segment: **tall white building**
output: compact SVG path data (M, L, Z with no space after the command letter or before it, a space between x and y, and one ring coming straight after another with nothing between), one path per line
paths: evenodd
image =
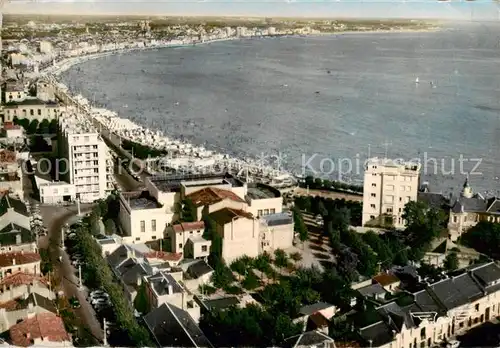
M96 129L86 117L75 112L71 111L63 113L59 120L60 127L59 146L59 153L62 160L59 171L61 175L65 178L67 182L75 186L76 198L83 202L92 202L101 198L105 198L114 187L113 184L112 158L109 150Z
M420 164L415 162L398 162L390 159L372 158L367 161L365 166L363 200L363 205L362 224L376 225L391 224L398 228L404 227L405 223L402 216L406 203L417 200L419 181Z

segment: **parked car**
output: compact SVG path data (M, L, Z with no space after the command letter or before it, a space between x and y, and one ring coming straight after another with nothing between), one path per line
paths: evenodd
M447 348L458 348L460 346L460 342L456 340L451 340L447 342L446 347Z
M72 308L79 308L81 307L80 303L76 297L74 296L72 296L69 300L69 302Z

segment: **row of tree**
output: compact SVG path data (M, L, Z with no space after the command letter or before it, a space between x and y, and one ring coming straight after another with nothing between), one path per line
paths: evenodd
M13 123L24 128L25 132L30 135L35 134L56 134L58 130L58 120L54 119L50 121L44 118L41 122L36 119L30 121L29 119L25 118L20 119L16 117L14 117Z
M158 150L138 143L123 139L122 144L122 148L126 150L131 153L135 158L144 159L159 157L166 156L167 152L162 150Z
M334 199L317 196L299 196L295 198L295 206L301 210L316 215L320 215L324 218L332 217L336 212L345 208L349 211L349 224L353 226L360 226L362 222L362 202L353 201L342 199Z
M332 181L327 179L315 178L312 176L306 176L304 180L300 185L303 187L311 189L317 189L333 191L338 192L342 192L363 193L363 186L359 185L349 184L339 181Z
M461 236L460 241L461 243L495 259L500 259L500 224L488 221L481 221L469 229L466 233Z
M102 255L100 247L95 240L92 235L98 233L93 225L90 217L86 217L77 228L76 235L76 249L83 255L85 263L85 268L83 273L84 281L89 287L96 288L102 288L109 294L116 316L117 325L122 331L124 335L128 335L129 339L138 347L150 346L151 343L148 331L138 324L133 314L133 310L127 300L123 295L123 290L119 284L114 281L114 275ZM93 216L101 216L102 212L98 206L92 213Z

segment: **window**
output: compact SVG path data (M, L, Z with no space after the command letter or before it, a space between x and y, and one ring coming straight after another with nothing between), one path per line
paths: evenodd
M402 197L399 197L399 201L402 202Z
M156 240L157 237L155 236L150 237L154 240Z
M208 250L206 245L202 245L201 249L203 253L204 252L208 252L206 251Z
M151 220L151 231L156 232L156 220Z
M275 214L275 209L270 209L270 214Z
M33 116L34 114L34 110L32 109L30 109L30 115Z
M411 186L406 186L406 191L409 192L411 191Z
M385 203L394 203L394 196L390 195L386 195L384 198Z
M140 241L140 237L136 237L135 241L136 239L136 241Z
M392 213L393 212L393 208L392 207L388 207L387 209L387 213Z
M375 198L376 196L376 194L375 193L371 193L371 197Z
M179 249L182 249L183 244L181 243L178 244Z
M372 183L371 185L372 187L376 187L376 183Z
M457 223L457 216L453 216L453 222L456 223Z
M376 208L375 204L371 204L370 207L374 209Z
M426 337L426 333L425 328L422 328L420 333L421 339L425 339Z
M400 191L404 192L405 190L405 186L400 186Z
M373 216L372 214L370 217L370 220L374 220L375 218L374 214Z
M265 209L264 211L264 215L269 215L269 209Z
M89 136L84 136L84 142L89 142Z
M262 213L263 211L262 210L258 210L258 215L257 213L258 217L259 217L263 215Z
M145 231L145 222L146 221L142 220L140 222L140 231L144 233Z
M475 309L478 313L479 309L479 304L476 304L475 307Z
M38 109L37 111L37 115L41 116L42 112L41 113L41 109Z
M386 190L389 191L394 191L394 185L386 185Z

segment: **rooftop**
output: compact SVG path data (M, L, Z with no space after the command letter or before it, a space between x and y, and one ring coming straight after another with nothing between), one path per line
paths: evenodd
M187 272L190 276L196 279L204 275L214 271L212 267L205 262L206 261L202 260L199 261L192 264L188 267Z
M164 261L179 261L182 259L183 255L182 253L174 253L170 252L156 251L154 250L150 252L143 255L149 259L149 258L154 259L160 259Z
M384 158L373 157L367 160L365 166L378 166L388 168L397 168L412 171L420 171L420 163L413 161L407 161Z
M162 272L158 273L148 277L148 280L152 288L158 296L171 295L178 293L182 293L184 290L174 278L168 273Z
M248 197L252 200L262 199L277 198L281 197L281 195L280 191L267 185L256 183L258 184L248 184L247 191L247 197Z
M42 106L57 107L58 103L54 102L50 102L50 101L46 102L39 99L33 98L27 98L20 101L12 101L5 103L4 107L8 109L17 108L20 106Z
M242 203L246 203L243 199L236 195L234 192L213 187L207 187L200 190L194 192L186 196L191 199L195 206L197 207L215 204L223 200L228 199L233 201Z
M10 328L10 335L12 343L16 346L20 346L25 347L33 345L33 340L38 339L42 339L49 342L70 342L71 339L65 329L64 324L61 318L52 313L41 313L43 314L38 314L31 318L28 318L15 325Z
M34 235L31 231L24 228L14 223L10 223L2 229L0 231L0 246L12 245L21 244L31 243L35 241Z
M20 200L12 197L7 194L2 195L4 196L0 195L0 216L4 215L8 210L8 209L12 209L19 214L24 216L27 217L29 216L26 205Z
M37 262L41 261L39 253L29 252L10 252L6 253L0 254L0 268L7 267L11 267L15 265L19 265Z
M5 277L0 280L0 286L6 285L7 286L16 286L32 284L37 281L45 284L48 282L45 278L38 275L22 272L17 272L15 273L6 275Z
M199 230L204 230L205 226L203 221L200 221L196 222L186 222L173 225L173 228L175 232L180 233L178 232L183 232Z
M0 163L15 163L17 157L15 152L3 149L0 149ZM5 129L5 124L4 127Z
M210 214L211 218L216 222L220 224L224 225L236 219L240 218L253 219L253 215L242 210L238 210L229 208L224 208L222 209L214 212Z
M138 191L136 192L125 192L121 194L123 196L123 200L125 200L130 208L130 209L134 210L157 209L163 207L155 198L150 195L148 191Z
M373 280L380 284L380 285L385 286L390 285L401 281L394 275L387 273L383 273L373 277Z
M241 187L244 185L242 181L234 177L228 173L223 174L183 174L181 175L177 174L171 175L153 176L148 179L156 186L159 191L168 192L179 192L182 183L186 183L190 182L208 180L206 181L218 180L225 181L233 187Z
M276 226L293 224L293 218L286 213L278 213L276 214L272 214L261 216L261 219L265 221L265 223L269 226Z
M210 311L211 310L220 310L229 308L234 306L238 306L240 302L238 298L235 296L228 296L230 297L226 297L201 301L204 306Z
M209 348L213 347L210 342L188 313L181 309L168 303L164 303L158 308L147 314L144 318L145 323L154 336L159 346L166 347L198 347Z
M299 347L311 347L316 346L318 347L322 345L327 342L334 342L334 340L328 336L320 332L314 331L308 331L296 336L285 339L285 343L284 346L292 348Z

